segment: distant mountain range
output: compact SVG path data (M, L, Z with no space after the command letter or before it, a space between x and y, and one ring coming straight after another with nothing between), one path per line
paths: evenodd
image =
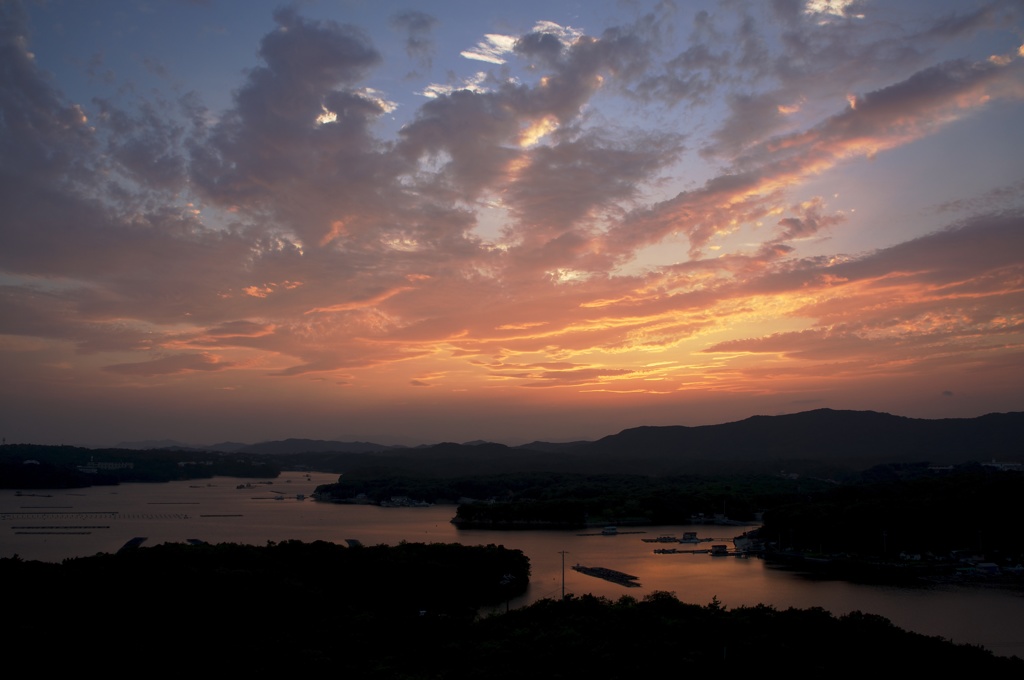
M288 439L249 444L234 442L223 442L207 446L197 446L170 440L146 440L119 443L113 448L139 450L164 449L186 451L209 451L225 453L247 453L280 455L310 453L336 452L355 453L366 453L408 448L399 446L390 446L364 442L347 442L328 440L290 438Z
M914 419L877 412L822 409L787 415L756 416L732 423L703 426L649 426L633 428L597 440L566 443L535 442L515 447L488 442L444 443L410 448L369 443L299 439L265 442L250 445L228 442L206 447L188 447L173 443L125 442L119 448L164 448L297 456L304 454L341 454L348 465L391 472L403 471L436 475L487 474L541 470L564 472L657 474L786 467L802 460L848 468L865 468L882 463L919 462L941 465L997 460L1021 462L1024 458L1024 412L996 413L965 419Z

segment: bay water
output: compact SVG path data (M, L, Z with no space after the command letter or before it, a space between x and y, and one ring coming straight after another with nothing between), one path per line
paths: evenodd
M904 587L860 584L811 578L767 563L759 558L717 557L704 553L655 554L658 548L707 550L713 543L732 547L732 538L752 527L689 525L621 528L613 535L603 535L601 529L553 531L460 530L451 523L456 506L392 507L322 503L311 499L317 485L336 482L338 476L325 473L286 472L265 484L257 480L218 477L209 480L69 489L20 491L0 490L0 556L60 563L65 558L115 552L133 538L144 538L143 546L195 540L211 543L231 542L258 545L289 540L396 545L401 542L495 544L523 551L531 560L531 580L528 591L495 611L523 606L544 598L591 594L615 600L625 595L639 599L656 591L669 591L683 602L704 605L716 599L727 608L765 604L779 609L820 607L838 616L855 610L884 616L901 628L962 643L981 645L998 655L1024 657L1024 593L1005 589L955 585ZM574 565L609 568L636 576L637 587L627 587L573 570ZM685 531L695 531L702 542L697 545L644 542L665 535L680 537Z

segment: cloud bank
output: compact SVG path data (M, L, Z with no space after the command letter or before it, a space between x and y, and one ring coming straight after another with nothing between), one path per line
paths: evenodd
M529 412L523 404L543 393L536 419L574 412L565 436L585 431L587 403L636 415L657 399L666 415L704 398L775 408L848 390L860 400L825 402L866 408L871 391L944 397L937 410L974 391L978 409L1022 409L1022 357L1024 214L1020 136L1002 139L990 171L982 166L960 194L884 206L838 199L886 162L956 135L987 135L985 119L1022 108L1024 57L1002 32L1023 25L1020 4L993 2L968 11L894 18L873 3L728 3L687 14L660 4L595 31L536 17L521 35L482 30L473 45L443 45L437 37L445 21L420 11L391 11L388 23L405 54L384 53L377 38L351 22L279 8L222 111L208 108L201 92L137 87L80 101L38 63L30 13L20 2L0 4L0 162L0 362L11 368L4 399L24 392L38 422L52 390L120 404L131 390L165 390L169 401L226 389L282 396L280 437L292 408L321 414L374 404L378 434L403 400L477 394L492 418ZM449 79L449 86L408 83L409 98L383 89L375 76L401 57L414 62L426 80L444 49L479 71ZM919 167L922 182L959 181L951 168ZM1004 47L990 54L965 54L980 36ZM925 188L894 174L912 192ZM865 233L885 234L873 247Z

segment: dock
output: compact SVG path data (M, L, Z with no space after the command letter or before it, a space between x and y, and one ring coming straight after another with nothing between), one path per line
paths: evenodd
M653 550L653 554L708 554L714 557L726 556L745 557L756 553L745 550L737 550L729 551L726 545L722 544L715 544L711 548L699 549L658 548Z

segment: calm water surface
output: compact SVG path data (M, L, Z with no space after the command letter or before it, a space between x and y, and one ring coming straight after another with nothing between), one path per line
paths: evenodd
M640 539L698 531L698 536L729 544L744 528L706 525L643 527L614 536L582 535L576 531L506 531L458 530L450 523L455 507L394 508L316 503L309 497L317 485L336 481L336 474L288 472L268 485L233 478L81 489L21 492L0 489L0 558L18 554L22 559L58 562L66 558L116 551L133 537L146 537L145 545L200 539L211 543L232 542L258 545L292 539L343 543L353 538L367 545L407 542L457 542L469 545L494 543L523 551L531 560L531 582L528 593L509 604L513 608L544 598L559 598L561 593L592 594L616 599L625 594L638 598L655 591L671 591L682 601L704 605L716 598L729 608L767 604L779 609L821 607L837 615L857 610L884 616L902 628L963 643L980 644L997 654L1024 658L1024 595L1004 590L947 586L923 588L872 586L810 579L769 565L757 558L713 557L707 554L654 554L657 547L708 548L709 542L695 546L649 544ZM573 571L573 564L607 567L638 576L640 587L627 588Z

